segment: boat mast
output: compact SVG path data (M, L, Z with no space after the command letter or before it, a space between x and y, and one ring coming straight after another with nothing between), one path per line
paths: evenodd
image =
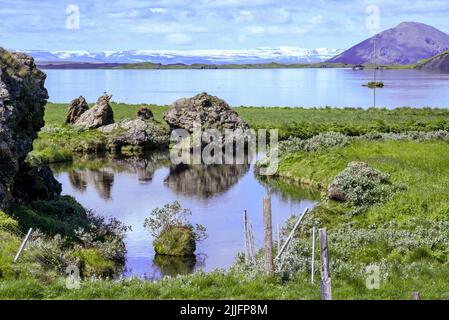
M378 35L375 35L373 39L374 55L374 84L373 99L374 109L376 106L376 96L377 78L377 62L376 45L376 36Z

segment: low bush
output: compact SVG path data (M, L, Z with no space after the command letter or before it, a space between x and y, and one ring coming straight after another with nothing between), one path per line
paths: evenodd
M356 213L361 212L374 205L386 202L397 190L405 188L390 184L389 175L385 173L370 167L365 163L361 162L352 162L348 164L347 168L337 175L329 187L328 192L329 199L346 203L353 208L351 212Z
M196 249L196 242L201 241L206 238L205 227L197 224L195 227L190 223L188 218L191 214L191 210L182 208L178 201L176 201L170 204L166 204L163 208L157 208L153 210L150 217L145 219L144 226L151 233L154 238L153 245L157 253L162 255L185 256L193 255Z

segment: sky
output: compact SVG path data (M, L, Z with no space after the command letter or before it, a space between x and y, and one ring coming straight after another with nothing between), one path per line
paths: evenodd
M370 36L376 30L381 31L395 26L403 21L415 21L429 24L449 34L449 0L443 0L298 0L147 0L73 0L69 1L49 0L0 0L0 46L11 50L74 50L105 51L151 49L163 50L244 49L287 46L309 48L333 48L346 49Z

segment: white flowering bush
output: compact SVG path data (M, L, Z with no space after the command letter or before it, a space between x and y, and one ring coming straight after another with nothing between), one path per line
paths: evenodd
M353 278L366 276L366 266L375 265L379 268L382 280L386 280L393 271L399 271L404 278L413 276L423 263L430 266L433 262L438 264L447 262L449 243L449 222L445 221L419 220L411 219L405 224L400 224L396 222L392 222L360 228L355 227L349 223L335 229L328 229L328 242L330 258L330 265L331 275L336 277L349 276ZM282 267L279 271L284 275L291 276L299 272L311 273L312 241L311 224L313 223L318 229L321 225L320 221L312 214L304 218L305 225L300 227L286 252L282 257ZM297 217L291 217L287 222L286 227L283 231L284 235L288 234ZM316 240L315 266L319 269L320 264L318 236ZM257 264L259 271L263 269L263 256Z
M396 192L404 189L404 186L391 184L389 180L389 175L376 169L369 167L366 163L360 162L351 162L344 171L337 175L329 187L328 192L329 199L337 201L344 202L353 208L352 214L359 213L374 205L385 202Z

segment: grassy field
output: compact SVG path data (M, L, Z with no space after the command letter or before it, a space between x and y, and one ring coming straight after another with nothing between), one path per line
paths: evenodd
M362 161L377 169L390 174L392 182L400 183L407 186L407 191L398 193L386 204L372 208L362 215L353 217L348 217L352 222L356 221L365 227L371 224L387 222L392 220L405 222L410 219L429 219L449 221L449 157L449 143L440 141L421 142L415 141L360 141L352 142L349 146L334 149L324 153L316 153L300 152L287 155L281 162L278 175L291 179L312 181L317 185L328 186L333 178L346 167L350 161Z
M291 137L306 139L324 132L338 132L351 136L359 136L373 131L380 132L397 132L449 130L449 109L434 109L426 108L422 109L402 108L391 110L386 109L320 108L234 107L239 115L254 129L278 129L281 140ZM46 106L45 119L46 125L34 143L33 155L46 162L56 162L71 161L76 150L102 151L105 147L107 137L97 130L81 131L71 126L64 125L67 108L67 104L55 104L51 103ZM154 114L155 118L162 126L166 126L163 117L163 112L167 110L170 106L144 105L146 104L133 105L112 103L116 122L129 118L133 118L140 107L145 106L150 108Z
M411 287L406 290L420 291L423 296L435 299L448 299L448 290L443 284L449 276L447 270L449 258L449 243L447 235L449 231L449 160L447 156L449 152L449 144L444 141L376 141L363 139L353 141L346 146L333 148L324 152L311 152L301 151L289 153L282 158L279 169L279 176L291 180L303 182L322 192L322 201L313 212L314 223L328 229L330 240L330 251L333 258L332 269L341 271L336 277L342 277L353 283L357 282L357 275L366 265L380 265L385 278L377 294L381 295L390 289L405 290L402 284L411 281ZM390 175L391 183L404 186L406 188L394 194L385 202L370 207L365 211L355 214L351 213L352 206L327 199L327 187L338 174L352 161L362 161L372 167ZM393 299L398 297L391 290L384 298ZM363 298L363 294L354 293L354 297ZM306 252L311 249L304 250L302 243L298 248ZM352 269L353 276L345 275ZM427 283L433 283L434 288L428 287Z
M240 106L234 108L243 119L254 129L264 128L268 129L279 128L281 138L292 136L308 138L322 132L332 131L339 132L349 135L360 135L371 131L388 132L422 131L449 130L449 109L437 109L425 108L421 109L411 108L398 108L393 110L378 108L363 109L359 108L314 108L250 107ZM153 111L156 120L163 122L162 115L170 106L162 106L141 104L133 105L112 103L116 121L134 117L138 109L142 106L147 106ZM57 104L51 103L46 106L45 119L46 127L63 126L67 109L67 104Z

